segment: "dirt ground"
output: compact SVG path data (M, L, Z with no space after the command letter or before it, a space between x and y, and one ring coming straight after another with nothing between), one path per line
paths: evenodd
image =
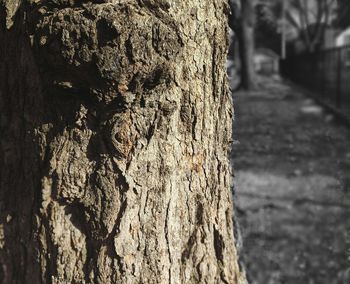
M232 156L235 172L235 199L243 240L243 258L251 284L280 284L284 283L307 284L350 284L350 128L342 124L304 95L302 90L277 78L259 78L259 89L253 92L238 92L233 94L235 107L234 140Z

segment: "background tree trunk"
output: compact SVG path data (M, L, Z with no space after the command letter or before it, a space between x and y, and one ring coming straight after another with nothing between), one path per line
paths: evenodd
M241 63L242 83L242 87L246 89L254 89L256 86L256 78L254 62L255 44L254 39L255 35L254 34L256 18L255 11L255 0L245 0L241 1L242 11L240 31L238 35Z
M245 283L245 278L239 267L233 233L230 165L228 159L231 137L232 106L227 87L225 66L227 46L226 3L218 0L184 1L152 0L100 1L96 4L63 0L32 1L0 0L0 132L0 283Z
M238 50L237 50L239 57L241 81L239 87L243 87L245 89L254 89L256 86L256 76L254 63L255 43L255 33L254 35L256 19L255 9L256 1L254 0L245 0L241 1L235 0L229 0L229 4L232 12L229 19L229 26L234 32L238 42Z

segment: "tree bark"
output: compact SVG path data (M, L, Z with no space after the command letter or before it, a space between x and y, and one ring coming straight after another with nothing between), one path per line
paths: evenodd
M136 0L94 1L54 0L40 1L0 0L0 166L0 283L245 283L245 277L239 266L232 219L231 177L228 156L231 140L232 105L226 82L225 64L227 48L227 7L225 1L211 0Z

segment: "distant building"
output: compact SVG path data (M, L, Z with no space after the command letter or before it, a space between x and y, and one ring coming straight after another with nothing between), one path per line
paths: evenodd
M323 49L328 49L336 47L336 41L338 36L341 31L338 29L330 27L329 27L325 29L322 46L320 47Z
M350 45L350 27L348 27L348 28L341 32L336 38L335 42L337 47L348 45Z
M264 48L257 48L255 52L254 59L255 69L257 73L266 74L271 74L278 73L279 71L279 59L280 59L279 55L270 49Z

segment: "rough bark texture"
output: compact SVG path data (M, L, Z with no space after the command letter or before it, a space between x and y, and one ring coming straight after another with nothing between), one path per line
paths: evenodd
M0 0L0 166L0 283L244 283L245 279L239 268L233 233L230 165L227 156L230 147L232 110L224 65L227 47L226 32L227 4L220 0L120 0L102 1L54 0L40 1Z

